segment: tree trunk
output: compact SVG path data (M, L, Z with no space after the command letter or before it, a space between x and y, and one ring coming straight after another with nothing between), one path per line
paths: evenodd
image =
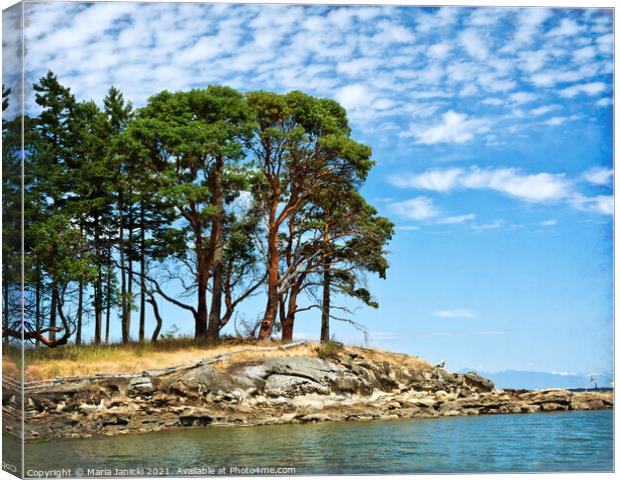
M56 315L58 299L58 294L55 283L51 287L52 291L52 294L50 310L50 318L49 325L51 329L56 328ZM49 341L55 341L56 333L53 329L49 333Z
M109 342L110 323L111 309L111 274L112 268L110 263L107 269L106 302L106 316L105 339L105 343L108 344Z
M196 245L196 253L198 261L198 274L197 283L198 307L195 316L195 339L206 338L207 332L208 313L207 302L207 291L209 275L209 265L203 253L202 244L203 243L199 242Z
M224 209L224 201L222 187L222 176L224 164L223 158L217 157L216 161L213 179L213 185L212 204L216 207L216 212L213 216L211 231L211 239L210 246L213 253L213 279L211 305L207 337L211 340L216 340L219 336L221 325L222 291L223 291L224 257L223 221Z
M124 238L124 206L122 190L119 193L119 249L121 277L121 319L122 341L125 345L129 340L129 329L127 323L127 314L126 316L127 308L126 273L125 251Z
M160 333L162 326L163 322L159 312L158 306L156 301L153 296L149 296L148 302L152 305L153 311L156 321L156 327L152 334L151 341L156 342Z
M95 236L95 256L97 264L97 275L94 282L95 298L95 330L94 341L96 345L101 344L102 314L103 307L102 302L102 276L101 263L102 263L100 247L99 228L99 217L96 215L94 224Z
M284 319L282 322L282 341L286 343L287 342L291 342L293 339L293 331L295 316L295 312L297 308L297 298L298 292L293 289L289 295L288 310Z
M94 341L96 345L101 344L102 320L102 278L102 274L100 265L97 266L98 270L97 275L94 286L95 292L95 332Z
M145 215L144 199L141 199L140 208L140 270L141 274L140 281L140 307L139 330L139 341L143 343L145 336L145 320L146 298L146 286L144 274L145 274L145 227L144 223Z
M82 329L83 307L83 291L84 287L82 278L80 278L79 285L78 298L77 321L77 326L75 344L80 346L82 342Z
M9 310L9 292L10 288L9 283L5 278L3 282L4 289L3 310L3 324L6 331L8 331L10 323L9 318L10 311ZM9 336L3 336L3 340L8 344Z
M35 295L35 328L38 332L42 327L41 310L41 271L39 265L37 265L37 277ZM40 342L37 338L36 345L40 345Z
M285 325L284 324L286 320L286 310L285 299L283 295L280 295L279 298L278 302L279 306L279 320L281 325Z
M77 324L75 344L80 346L82 342L82 330L83 308L83 296L84 282L82 277L80 274L78 297ZM81 221L80 224L80 238L83 239L83 226Z
M217 252L220 248L218 247L216 251L216 257L213 275L213 279L211 305L211 309L209 317L208 331L207 336L210 340L218 340L221 324L222 293L223 289L223 267L222 260L217 261Z
M259 340L270 339L277 310L278 304L278 291L277 293L279 279L278 227L276 224L275 219L277 208L277 203L272 203L269 221L268 250L268 277L267 304L264 316L259 333Z
M298 296L302 289L303 284L308 273L302 273L292 286L289 293L287 310L285 319L282 323L282 342L291 342L293 339L293 332L296 312L297 310L297 302Z
M321 332L320 341L323 343L330 341L330 333L329 329L330 317L331 289L331 272L330 267L328 264L325 268L323 275L323 295L322 304L321 327Z
M128 343L130 340L130 336L131 320L133 300L133 254L134 250L133 239L133 230L134 226L133 217L133 207L131 204L131 189L130 192L130 200L128 224L128 236L127 240L128 246L128 257L127 262L128 266L127 289L127 298L126 319L127 341Z

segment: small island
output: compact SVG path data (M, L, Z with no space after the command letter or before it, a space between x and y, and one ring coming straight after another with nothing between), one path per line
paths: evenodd
M24 478L198 475L381 474L576 471L597 472L613 470L613 425L614 11L606 8L510 8L192 3L26 1L3 11L2 305L3 469Z
M97 435L114 435L196 427L239 426L354 420L371 420L452 416L608 409L613 407L613 392L575 392L559 389L533 391L496 389L491 381L475 373L456 374L412 356L330 342L322 344L302 342L268 346L245 342L232 342L227 345L188 354L209 354L204 358L187 363L131 373L123 372L89 375L76 375L29 381L25 383L26 440L55 438L85 438ZM4 379L5 432L21 434L20 424L19 385ZM91 371L97 364L76 364L72 372ZM29 368L40 375L45 372L45 365L34 362ZM137 354L128 349L129 356Z

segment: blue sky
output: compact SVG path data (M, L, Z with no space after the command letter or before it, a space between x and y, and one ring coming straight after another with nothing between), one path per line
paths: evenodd
M612 12L608 9L344 7L110 3L104 4L30 3L26 5L26 73L30 84L51 69L79 98L100 101L111 84L120 88L138 107L161 89L178 90L223 83L242 90L264 89L283 92L295 89L340 101L349 111L354 137L372 146L377 164L362 191L371 202L398 225L391 247L388 280L369 279L381 308L359 308L354 319L367 327L371 345L416 354L434 361L446 360L450 369L473 367L490 371L506 369L589 372L612 369L613 90L613 47ZM299 337L318 338L319 324L315 314L301 317L296 328ZM190 333L193 322L181 312L166 306L166 321ZM335 336L343 341L361 343L364 336L345 324L334 324ZM255 298L241 307L248 319L254 319L264 307L264 298ZM14 44L4 42L4 71L15 71Z

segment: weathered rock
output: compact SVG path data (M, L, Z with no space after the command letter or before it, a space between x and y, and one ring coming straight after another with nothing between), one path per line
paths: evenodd
M484 392L488 392L492 391L495 387L492 381L473 372L468 372L462 376L467 384L474 387L478 390Z
M328 415L324 414L320 414L316 413L318 414L309 414L305 415L297 416L294 418L296 419L303 423L314 422L329 421L333 419Z
M418 370L409 369L396 362L376 361L346 350L327 359L292 356L273 357L219 367L215 364L198 363L183 370L128 376L99 376L89 379L60 379L25 390L25 402L27 439L55 437L70 438L220 425L251 425L348 420L363 420L464 415L529 413L575 409L600 409L613 407L613 394L609 392L572 392L557 389L537 391L515 390L496 390L492 382L474 373L454 374L438 367L428 367ZM21 394L15 385L6 382L3 394L3 407L6 431L18 436L21 431Z
M276 374L287 375L306 378L315 382L327 385L337 376L336 373L343 375L347 370L338 364L330 363L322 359L303 357L281 357L279 358L270 358L264 361L265 368L269 374Z
M175 378L175 380L184 384L192 389L196 388L203 392L214 391L226 391L235 387L235 383L232 378L209 365L204 365L191 370Z
M128 391L130 394L135 393L133 394L139 393L149 393L154 391L154 388L151 377L145 376L143 377L139 377L131 379L128 385Z
M205 426L213 422L213 417L210 412L206 411L205 409L195 408L191 408L179 415L179 420L181 425L185 427L190 426Z
M274 374L269 376L265 384L264 389L265 394L272 397L285 397L289 398L310 393L319 393L325 395L329 394L329 389L327 386L307 378L288 375Z

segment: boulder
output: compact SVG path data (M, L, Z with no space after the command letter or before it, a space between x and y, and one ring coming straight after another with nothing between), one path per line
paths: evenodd
M141 377L136 377L131 379L129 383L127 388L129 394L150 393L154 391L154 387L151 378L147 376L143 376Z
M366 395L371 395L373 391L372 385L362 378L347 373L343 375L337 375L333 377L330 383L331 389L336 393L344 393Z
M467 372L463 376L465 383L473 387L477 390L483 392L488 392L492 391L495 387L494 383L490 380L486 378L481 376L474 372Z
M264 389L265 394L272 397L285 397L290 398L311 393L318 393L324 395L329 394L329 388L322 384L306 378L288 375L272 374L268 378L265 384Z
M228 391L235 388L235 383L230 375L223 373L209 365L204 365L193 369L175 378L176 381L182 383L191 390L198 390L202 392L207 392Z
M321 359L316 358L298 357L282 357L278 358L269 358L264 362L264 366L267 372L271 374L277 374L293 376L305 378L321 384L328 385L338 374L341 375L345 373L346 369L339 365L333 364Z

